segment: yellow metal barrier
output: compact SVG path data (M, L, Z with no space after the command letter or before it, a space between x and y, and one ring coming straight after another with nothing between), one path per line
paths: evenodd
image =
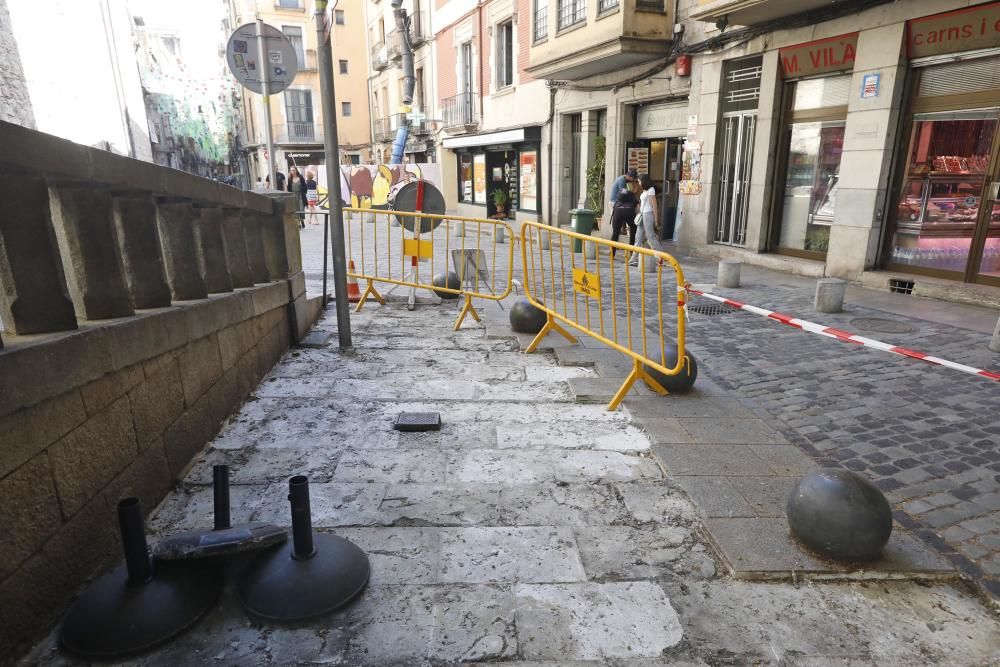
M375 282L452 294L465 300L454 327L457 331L467 314L480 322L480 317L472 303L473 298L500 301L511 293L514 257L512 229L504 221L454 216L355 208L344 208L348 256L353 264L356 259L361 265L348 269L348 276L368 283L355 311L360 311L370 296L384 305L385 300L375 287ZM433 275L454 271L459 277L459 288L432 285ZM503 230L506 246L496 240L498 228Z
M596 339L632 359L631 373L610 402L608 410L616 409L636 380L641 379L655 392L665 396L667 390L647 372L647 367L669 376L689 371L685 355L685 282L681 268L675 259L668 254L573 232L534 222L525 222L520 235L525 291L531 303L548 314L546 324L524 352L533 352L549 332L556 331L572 342L577 341L562 325L566 325ZM674 329L678 361L667 367L667 333ZM582 252L573 252L574 240L580 240ZM628 257L638 259L638 267L627 266Z

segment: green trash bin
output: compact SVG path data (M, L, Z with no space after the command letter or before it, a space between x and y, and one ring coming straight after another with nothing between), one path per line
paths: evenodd
M571 228L574 232L585 235L591 235L596 217L596 211L589 209L582 208L571 210ZM578 239L574 239L573 244L573 252L582 252L582 240Z

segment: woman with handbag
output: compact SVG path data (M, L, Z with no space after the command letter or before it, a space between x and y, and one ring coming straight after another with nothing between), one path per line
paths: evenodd
M611 241L617 241L627 224L628 230L629 245L634 245L636 230L635 218L639 201L635 193L638 186L636 182L631 181L621 188L616 201L614 202L611 219L612 232ZM616 249L612 247L610 253L614 259Z
M636 217L637 229L635 244L641 247L644 243L654 250L663 252L665 250L658 237L656 230L658 215L657 194L648 173L643 173L638 176L642 193L639 199L639 216ZM638 257L633 255L630 265L638 265Z

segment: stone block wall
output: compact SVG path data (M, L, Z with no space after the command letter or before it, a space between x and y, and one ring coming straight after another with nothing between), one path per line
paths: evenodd
M0 233L0 315L5 329L0 347L0 665L13 660L53 626L71 599L91 579L121 557L115 507L122 497L138 496L146 512L153 510L199 452L294 341L303 337L320 312L319 299L306 299L294 204L288 195L269 197L247 193L187 174L84 147L0 121L0 145L14 149L0 153Z
M35 123L32 107L23 71L18 48L13 32L10 15L7 8L6 0L0 0L0 90L4 91L0 98L0 121L8 121L34 129Z

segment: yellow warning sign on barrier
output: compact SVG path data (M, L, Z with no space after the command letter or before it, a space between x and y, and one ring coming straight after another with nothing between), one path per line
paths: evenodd
M575 291L589 298L600 298L601 292L600 278L596 273L592 273L579 268L573 268L572 272L573 278L573 286Z
M433 242L429 240L403 239L403 254L406 256L416 256L420 258L431 258L433 255Z

